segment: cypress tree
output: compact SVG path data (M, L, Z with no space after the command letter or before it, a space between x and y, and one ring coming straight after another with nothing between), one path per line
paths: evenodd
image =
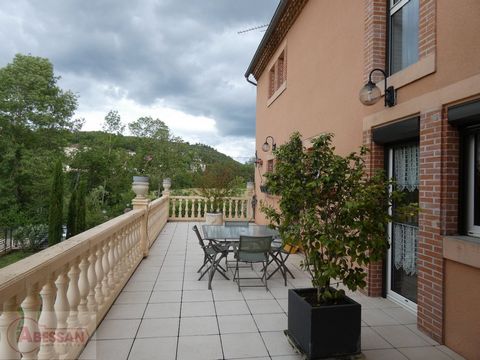
M76 229L76 233L80 233L86 230L86 202L85 204L86 198L86 185L85 181L81 181L78 188L77 205L77 212Z
M69 238L77 234L76 224L77 222L77 187L76 185L72 191L70 199L68 208L67 221L67 236L65 237Z
M63 208L63 173L62 164L60 160L58 160L54 168L53 178L50 197L49 214L49 228L48 237L49 245L53 245L59 243L62 238Z

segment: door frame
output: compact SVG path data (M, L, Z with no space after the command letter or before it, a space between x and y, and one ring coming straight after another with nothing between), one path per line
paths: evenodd
M388 224L388 240L389 246L387 254L386 263L385 291L386 298L398 304L411 312L416 315L417 313L417 304L410 300L395 292L391 290L391 283L392 249L392 224L390 221ZM393 150L394 146L389 146L385 148L387 149L388 178L391 179L393 178ZM389 206L388 213L391 217L392 213L392 206ZM389 189L390 193L394 190L390 184Z

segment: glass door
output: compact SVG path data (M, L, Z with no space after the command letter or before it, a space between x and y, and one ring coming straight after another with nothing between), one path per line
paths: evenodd
M417 262L418 236L418 215L413 217L395 221L389 224L389 234L390 248L388 253L387 272L387 297L416 312L417 292ZM419 183L418 171L419 165L419 149L418 142L414 143L406 143L393 146L389 149L388 166L389 177L393 179L395 183L395 189L402 192L407 203L418 203L419 197L418 187ZM395 216L396 208L396 204L390 209L391 214Z

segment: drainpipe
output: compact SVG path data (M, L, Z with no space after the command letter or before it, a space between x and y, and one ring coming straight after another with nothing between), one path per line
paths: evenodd
M249 74L245 76L246 80L246 81L255 86L257 86L257 83L256 83L249 79L250 75L251 74Z

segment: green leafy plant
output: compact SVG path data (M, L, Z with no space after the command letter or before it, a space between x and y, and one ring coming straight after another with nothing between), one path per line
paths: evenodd
M48 225L42 224L35 225L28 225L17 228L14 232L13 237L15 241L22 250L35 252L39 250L43 245L47 243L48 239Z
M274 171L266 174L266 185L271 193L280 196L278 207L262 204L261 208L273 226L277 227L285 243L297 245L302 248L305 256L301 265L311 276L312 284L317 290L316 302L321 303L335 303L341 300L345 294L343 290L331 287L335 282L342 283L352 291L366 286L366 268L368 264L381 260L388 247L386 228L391 218L388 213L388 209L394 199L399 194L389 192L389 183L382 172L378 172L371 176L366 177L364 157L368 150L362 147L359 153L352 153L346 156L337 155L332 144L333 134L325 134L314 139L311 148L305 150L300 133L294 133L288 142L275 150L276 164Z

